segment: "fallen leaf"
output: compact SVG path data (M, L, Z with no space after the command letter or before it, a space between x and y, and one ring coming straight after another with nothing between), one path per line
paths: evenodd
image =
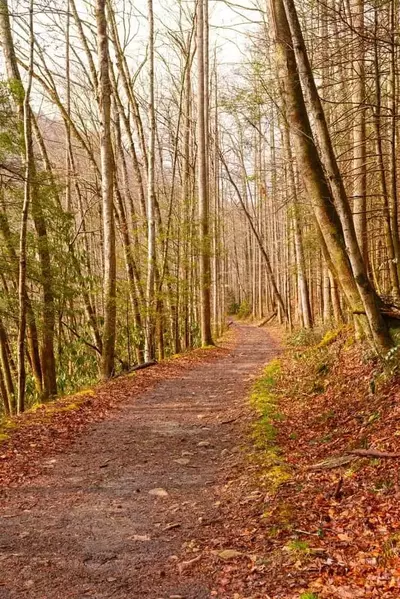
M243 553L239 551L231 549L225 549L227 550L217 551L213 551L212 553L216 555L220 558L227 561L233 559L234 559L243 555Z

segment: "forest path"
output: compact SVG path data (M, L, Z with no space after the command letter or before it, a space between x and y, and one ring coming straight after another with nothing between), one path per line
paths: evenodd
M128 398L120 410L106 421L93 425L71 445L67 452L47 461L48 469L28 485L8 490L0 508L0 599L39 599L152 599L177 597L199 599L210 597L210 581L201 579L201 568L182 568L186 543L203 543L210 533L207 524L217 520L216 490L223 482L224 463L240 443L240 421L231 421L239 416L252 381L264 364L276 354L276 348L265 330L250 326L236 325L238 338L235 348L215 362L197 365L180 377L164 381L137 397Z

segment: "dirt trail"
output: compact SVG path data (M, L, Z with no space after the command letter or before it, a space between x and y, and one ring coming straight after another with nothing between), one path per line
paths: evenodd
M208 525L218 517L214 491L219 483L226 456L236 449L239 442L240 422L229 422L238 413L253 378L276 351L266 332L255 327L237 326L238 344L230 354L212 363L198 365L181 377L165 381L138 397L131 397L112 418L92 426L72 444L67 453L46 460L46 472L25 486L6 490L0 509L0 599L82 599L89 597L100 599L152 599L176 597L187 599L204 599L210 596L210 581L201 579L200 568L179 573L185 542L204 542L210 532Z

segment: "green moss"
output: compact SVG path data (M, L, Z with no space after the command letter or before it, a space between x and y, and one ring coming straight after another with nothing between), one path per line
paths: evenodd
M58 410L61 412L65 412L78 410L80 408L80 404L76 403L72 403L62 407Z
M273 444L275 440L277 432L274 424L277 420L281 420L282 416L278 409L278 403L273 391L276 379L280 372L281 367L279 360L274 360L266 366L262 376L255 382L250 398L250 402L259 414L259 418L255 424L253 430L253 439L259 449L265 448L269 444Z
M276 410L277 402L272 391L275 385L277 377L279 376L281 368L281 364L279 360L274 360L265 367L262 375L254 385L250 398L250 401L254 408L263 416L268 416Z
M291 475L288 469L287 465L282 462L271 467L266 471L262 478L266 481L269 489L274 492L283 484L287 482L291 479Z
M10 436L9 434L5 433L0 433L0 444L9 440Z
M94 390L90 388L86 389L84 389L76 393L74 393L73 397L90 396L94 396L95 394Z
M17 425L15 421L11 420L4 420L3 422L2 420L0 427L0 431L3 430L13 430L17 428Z
M345 351L346 350L349 349L356 344L356 340L354 336L355 335L351 335L347 336L344 346Z
M265 367L262 376L255 382L250 398L251 404L258 413L259 417L253 427L252 438L257 449L261 452L260 459L262 467L262 471L261 480L270 491L275 492L279 487L290 479L291 475L288 467L281 456L279 447L276 443L277 433L276 423L283 420L284 416L279 410L279 397L276 390L276 383L281 371L281 364L279 360L274 360Z
M300 599L319 599L318 597L315 593L306 591L308 592L306 592L301 594L299 598Z
M330 345L337 339L340 334L342 330L341 328L336 330L327 331L323 338L320 342L316 347L318 348L322 348L326 347Z
M293 528L292 523L294 515L293 507L289 504L283 501L281 501L276 505L272 511L266 511L262 514L261 518L264 520L271 521L271 524L269 528L276 528L280 531L289 531Z
M56 404L49 405L45 407L45 415L51 415L59 413L74 411L79 410L79 409L83 402L81 401L76 401L78 402L73 402L69 404L60 406Z

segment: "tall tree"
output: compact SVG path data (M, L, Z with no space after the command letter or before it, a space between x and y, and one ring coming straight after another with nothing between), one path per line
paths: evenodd
M154 41L154 19L153 0L148 0L149 45L148 55L149 67L149 106L148 110L149 118L149 143L147 157L147 175L148 181L147 204L147 223L148 227L147 240L148 246L147 269L147 292L146 296L147 304L146 311L145 350L145 362L154 359L155 354L154 331L155 303L155 286L156 252L155 189L155 153L156 131L155 104Z
M26 299L27 295L26 280L27 276L26 272L27 268L27 234L28 214L31 201L32 185L32 179L34 175L34 163L32 129L30 105L30 97L33 77L34 45L33 16L33 0L31 0L29 8L29 29L30 33L29 48L29 74L28 83L25 93L23 105L23 111L25 158L25 171L24 194L20 231L19 252L19 283L18 287L19 305L18 350L18 392L17 409L18 413L24 412L25 405L26 375L25 362L25 344L27 305Z
M41 350L41 371L43 387L43 397L47 398L57 394L56 370L54 348L55 314L53 281L47 222L44 214L38 187L35 184L35 191L31 194L32 206L32 216L38 240L38 253L40 261L41 275L41 282L43 293L43 326ZM18 65L11 28L10 15L7 0L1 0L0 7L0 35L5 61L6 73L12 89L14 102L23 130L25 129L24 120L25 108L31 113L31 107L24 107L25 99L25 92ZM34 184L35 178L34 174L35 164L34 157L31 155L30 166L30 187ZM32 77L34 72L30 69Z
M98 88L99 108L101 123L100 143L101 163L101 181L102 203L104 248L104 311L103 347L102 360L102 377L107 378L112 376L114 372L116 328L116 247L113 196L114 174L114 162L111 132L111 85L109 71L109 54L106 11L106 0L96 0L97 41L98 61Z
M209 113L207 106L209 101L207 95L208 83L205 78L208 71L206 64L208 58L206 54L205 31L208 26L204 18L204 7L208 0L198 0L197 5L197 83L198 87L197 110L198 144L198 182L199 204L200 236L200 262L201 334L201 341L203 346L213 345L211 326L211 247L209 217L209 187L207 161L207 140L209 125L205 118Z
M281 9L280 31L284 32L285 44L290 43L290 49L285 49L286 54L293 52L293 58L289 63L294 71L285 79L293 89L293 77L301 78L315 127L324 167L328 175L335 205L328 206L330 193L328 184L325 180L325 194L318 193L318 200L322 210L319 215L324 217L318 221L336 269L347 270L347 293L353 312L359 315L366 315L367 321L365 332L371 336L378 351L385 351L393 345L387 326L381 313L377 296L369 280L357 240L349 204L334 152L325 117L310 66L295 5L292 0L283 0L283 12ZM301 117L303 134L312 133L300 86L296 92L298 105L303 104L303 109L299 108L296 113ZM313 175L315 177L317 169L322 171L322 166L316 145L311 153L307 152L307 157L314 161ZM335 228L328 231L326 219L329 211L337 221ZM342 237L343 241L339 246L332 236ZM356 306L359 302L357 296L363 301L361 309ZM346 243L350 264L343 248Z

